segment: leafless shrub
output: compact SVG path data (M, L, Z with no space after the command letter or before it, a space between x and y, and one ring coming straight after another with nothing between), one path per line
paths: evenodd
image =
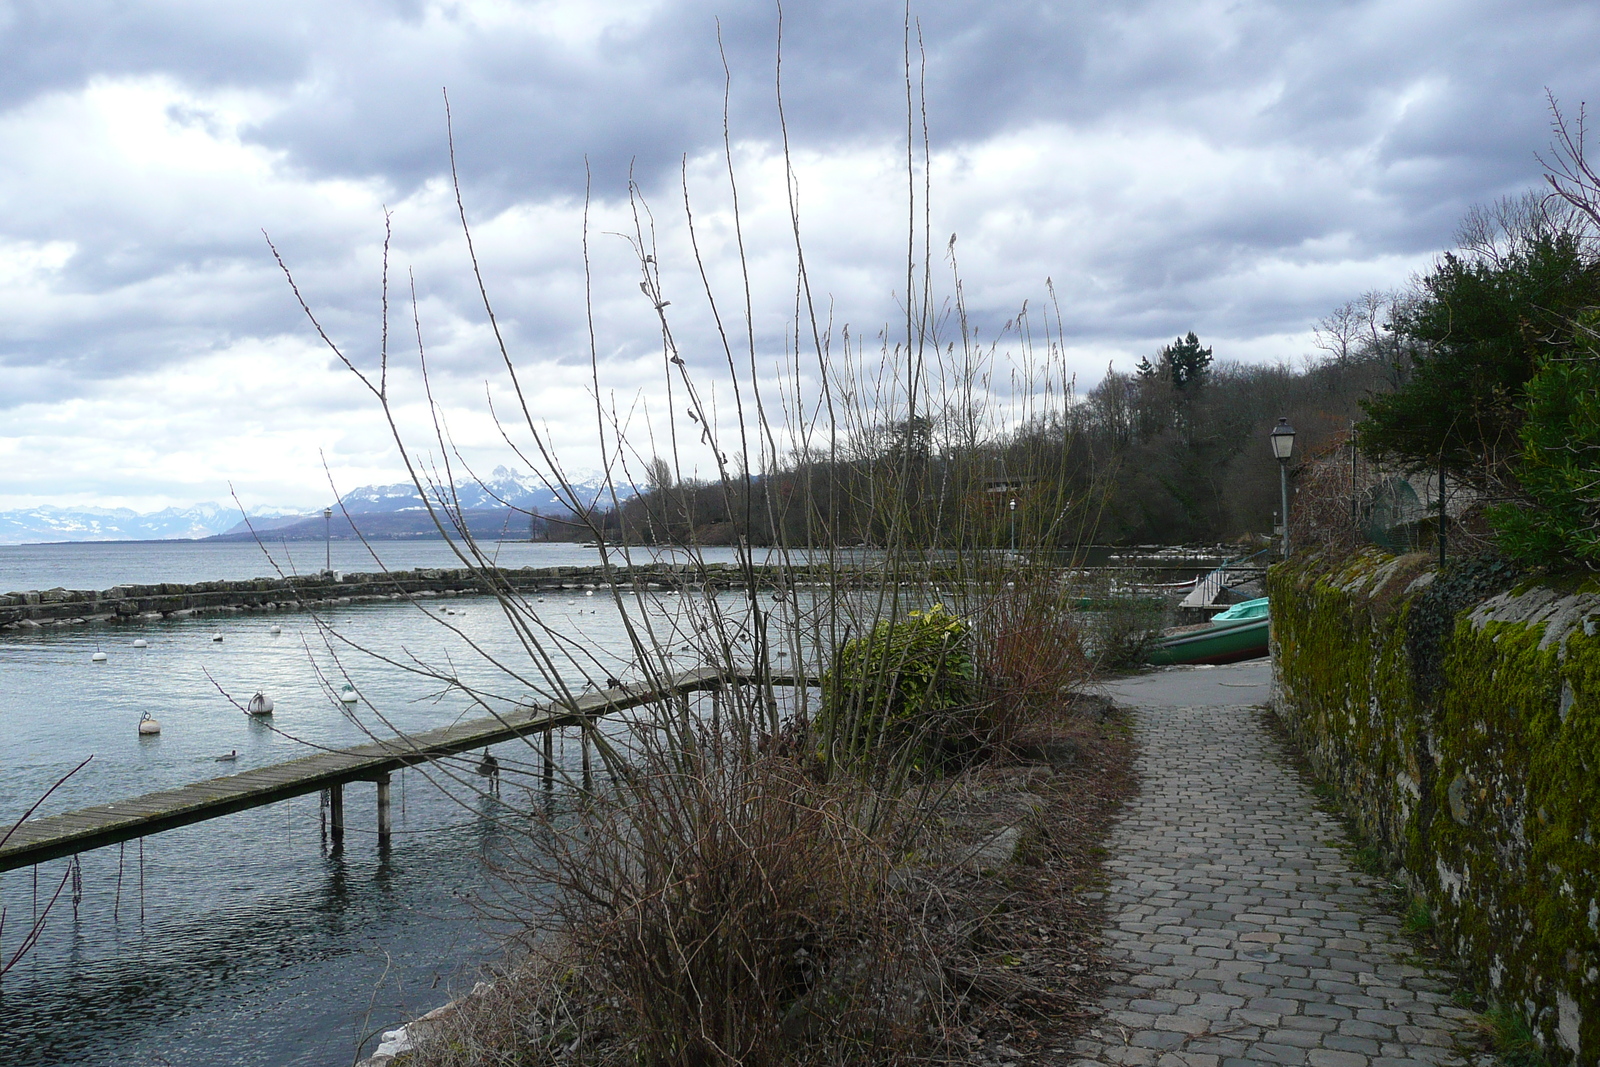
M995 583L975 608L975 665L982 698L990 704L991 744L1004 749L1042 719L1057 717L1063 699L1081 687L1091 676L1091 664L1072 609L1076 595L1062 585L1054 568L1022 568L1004 581Z
M660 325L668 424L642 443L607 403L591 345L595 427L612 515L636 485L655 495L637 505L637 531L683 545L689 556L676 588L650 589L632 570L627 526L608 526L598 502L578 494L530 406L474 256L472 269L515 407L497 422L508 447L538 472L596 544L627 647L601 651L544 620L536 603L509 586L465 524L455 486L463 462L441 421L421 454L395 429L395 443L439 531L499 608L526 654L517 661L477 651L499 683L469 683L455 663L384 656L492 715L512 696L573 712L585 686L667 688L687 663L730 679L710 710L668 697L637 709L628 728L583 722L583 742L599 761L595 782L560 780L583 804L553 813L507 789L496 805L522 858L506 863L499 916L519 927L520 958L476 1009L427 1029L421 1064L896 1062L921 1056L947 990L910 897L895 886L929 822L929 787L907 795L911 749L875 780L821 772L805 687L780 711L778 676L820 673L847 640L947 598L975 620L999 741L1014 737L1085 673L1082 652L1038 578L1092 529L1103 494L1075 468L1060 312L1021 313L1006 328L1015 353L970 332L958 281L950 308L960 339L941 337L926 224L913 235L902 337L867 350L815 314L794 203L795 349L777 396L760 368L747 291L743 322L727 319L700 254L686 182L684 223L727 368L721 384L740 409L731 434L719 427L707 370L679 354L649 205L631 189L640 286ZM397 427L389 388L387 290L378 368L360 368L324 331L301 298L315 329ZM719 594L699 547L713 540L736 545L735 585ZM927 145L910 144L907 197L925 213ZM897 663L881 657L870 685L892 691ZM685 482L696 460L716 472L701 486ZM801 353L818 368L807 393L797 364ZM418 362L428 389L421 328L412 299ZM329 630L330 648L372 654ZM457 199L469 255L473 236L457 185ZM1008 398L989 394L995 379L1011 381ZM730 189L737 189L731 145L726 156Z
M1350 434L1339 434L1322 455L1307 461L1294 476L1290 516L1290 541L1294 549L1318 548L1341 553L1352 552L1367 542L1361 517L1362 490L1371 486L1358 481L1362 472L1359 457L1353 456ZM1364 464L1366 478L1369 483L1376 473L1372 465Z

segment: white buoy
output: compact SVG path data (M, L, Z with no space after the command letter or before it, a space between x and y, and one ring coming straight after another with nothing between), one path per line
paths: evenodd
M211 640L214 642L222 642L224 638L221 633L216 633L211 636Z
M269 628L269 633L273 635L280 635L282 631L281 625L274 624Z
M137 648L144 648L148 647L148 642L142 638L133 640L132 647Z
M274 704L270 697L265 696L263 692L259 691L250 699L247 705L247 712L252 715L269 715L273 712Z
M339 696L340 700L346 703L355 703L359 701L359 696L353 685L347 683L341 690Z
M97 649L91 656L91 661L96 662L105 662L108 658L107 654L103 651Z
M592 589L586 591L585 595L591 597L594 595L594 591Z
M149 712L144 712L138 725L138 732L140 736L157 735L162 731L159 722L152 717Z

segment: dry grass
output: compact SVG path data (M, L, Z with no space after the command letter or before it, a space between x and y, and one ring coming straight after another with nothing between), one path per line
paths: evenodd
M1132 784L1130 746L1119 723L1066 713L1058 702L1046 747L1075 755L1052 766L1011 759L985 761L950 783L934 804L875 819L876 832L861 829L868 798L850 785L822 784L789 759L761 758L742 775L715 774L696 785L702 800L693 831L657 839L659 815L626 818L563 868L598 882L565 886L567 933L533 951L425 1031L418 1067L480 1067L492 1064L716 1064L972 1062L1012 1052L1049 1057L1080 1030L1099 987L1099 843ZM680 782L667 791L673 803L686 794Z

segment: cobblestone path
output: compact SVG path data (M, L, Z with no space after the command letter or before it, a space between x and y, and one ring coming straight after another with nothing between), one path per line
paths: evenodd
M1396 1067L1400 1064L1494 1063L1477 1048L1467 1012L1450 1004L1445 981L1416 964L1376 881L1351 869L1334 844L1344 838L1338 822L1315 808L1310 793L1249 707L1203 707L1141 707L1135 712L1143 790L1109 840L1108 938L1116 972L1103 1003L1105 1014L1076 1046L1077 1064L1153 1064L1159 1067L1226 1067L1264 1062L1315 1067Z

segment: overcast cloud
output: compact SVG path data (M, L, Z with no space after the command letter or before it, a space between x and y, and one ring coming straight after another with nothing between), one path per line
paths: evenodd
M763 360L780 361L795 296L774 95L777 11L770 3L539 1L35 2L0 2L0 506L96 504L151 508L225 498L230 480L246 504L319 504L329 495L324 460L342 489L403 474L372 402L312 335L261 236L268 231L333 336L365 367L376 362L384 208L392 211L396 285L414 275L436 397L473 462L505 462L482 399L499 361L472 282L449 182L441 88L449 87L463 190L486 276L536 414L575 466L594 464L581 234L587 164L601 388L625 410L661 412L659 336L627 244L603 231L630 230L629 173L654 209L665 285L689 361L710 374L719 358L683 231L679 168L687 175L714 284L731 297L739 281L721 162L724 80L718 29L731 75L730 117ZM1080 388L1192 328L1223 358L1275 361L1306 356L1315 319L1361 291L1399 286L1447 246L1467 207L1534 186L1548 135L1546 87L1571 108L1596 96L1600 11L1592 2L950 2L916 6L926 57L936 247L955 232L967 297L988 336L1053 280ZM784 9L784 94L813 284L855 334L871 337L891 319L903 284L905 93L900 5L829 0ZM393 382L404 419L424 418L420 382L408 362Z

